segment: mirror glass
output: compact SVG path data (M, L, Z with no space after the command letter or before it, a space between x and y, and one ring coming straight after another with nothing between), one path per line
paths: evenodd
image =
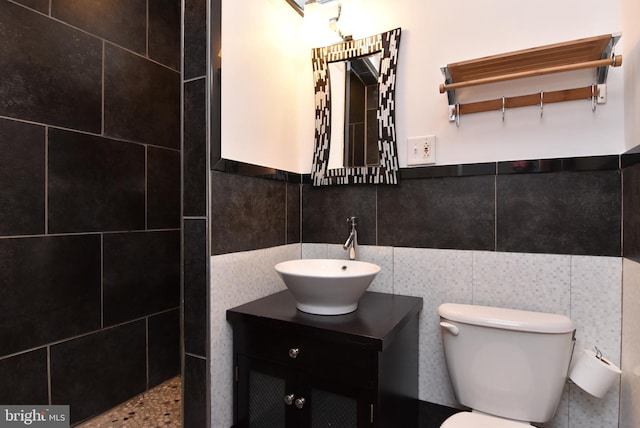
M381 52L346 61L332 62L328 64L329 72L330 92L335 95L331 97L331 147L329 155L329 169L348 167L379 166L380 159L377 144L378 139L377 130L378 86L380 60Z
M395 135L395 90L397 59L401 30L397 29L366 38L313 49L312 54L315 88L315 140L312 179L314 185L348 184L353 183L396 184L398 165Z

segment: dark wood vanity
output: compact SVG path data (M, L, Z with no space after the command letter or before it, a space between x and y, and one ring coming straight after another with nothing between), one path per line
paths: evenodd
M327 316L306 314L296 309L295 302L289 291L283 291L258 300L227 310L227 320L233 325L234 415L234 428L291 428L296 427L313 428L416 427L418 422L418 315L422 307L422 298L370 292L364 294L356 311L347 315Z

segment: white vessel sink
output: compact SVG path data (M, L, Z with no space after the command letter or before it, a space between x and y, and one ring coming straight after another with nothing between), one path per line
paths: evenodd
M338 315L356 311L359 300L380 270L380 266L375 264L361 261L330 259L302 259L282 262L275 265L275 269L283 280L295 299L297 308L303 312L321 315Z

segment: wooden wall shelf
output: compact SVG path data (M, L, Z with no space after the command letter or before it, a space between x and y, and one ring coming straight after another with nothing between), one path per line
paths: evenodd
M622 56L613 54L614 47L620 38L621 34L607 34L507 53L449 64L441 69L446 81L440 87L440 93L448 93L450 121L458 120L460 114L464 114L530 105L544 104L546 102L556 102L592 98L594 104L606 102L604 94L608 70L610 66L616 67L622 65ZM524 78L585 69L596 68L596 84L587 87L540 93L510 98L502 98L466 104L457 104L455 90L461 88Z

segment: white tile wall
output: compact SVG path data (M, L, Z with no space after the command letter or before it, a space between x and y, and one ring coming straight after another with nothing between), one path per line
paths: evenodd
M452 406L456 404L446 370L442 348L437 310L439 305L446 302L472 303L472 267L473 253L468 251L403 248L394 248L394 293L423 297L423 310L420 316L419 327L419 396L421 400Z
M576 335L575 362L585 349L593 349L595 345L602 351L604 356L615 365L620 366L622 307L622 259L614 257L571 256L571 317L576 324ZM588 394L575 385L571 385L569 405L569 428L618 428L619 398L619 386L617 383L601 400Z
M274 270L274 265L282 261L301 258L300 243L272 248L221 255L211 257L210 319L211 351L211 400L212 428L228 428L233 424L232 397L233 386L232 379L232 330L226 319L225 310L285 289L284 284Z
M449 406L457 406L449 381L442 351L437 308L441 303L452 302L499 306L563 314L572 317L577 327L576 354L597 345L608 359L616 364L620 362L621 326L622 258L541 254L505 253L475 251L359 246L359 259L379 264L383 268L369 290L424 297L424 307L420 317L420 339L419 399ZM347 254L339 244L296 244L263 250L212 257L212 312L211 316L212 346L212 385L220 385L212 393L213 427L231 426L231 331L223 317L226 309L285 288L272 267L279 261L296 258L346 258ZM601 428L618 427L619 388L614 388L602 399L595 399L573 385L567 385L556 416L546 427L551 428L597 427ZM626 388L637 397L640 392L637 381L640 369ZM628 270L638 283L640 279L640 267ZM629 420L638 421L637 410L628 410ZM636 315L633 325L640 326L640 315ZM640 287L635 287L635 292L640 296ZM638 365L639 359L631 363Z

